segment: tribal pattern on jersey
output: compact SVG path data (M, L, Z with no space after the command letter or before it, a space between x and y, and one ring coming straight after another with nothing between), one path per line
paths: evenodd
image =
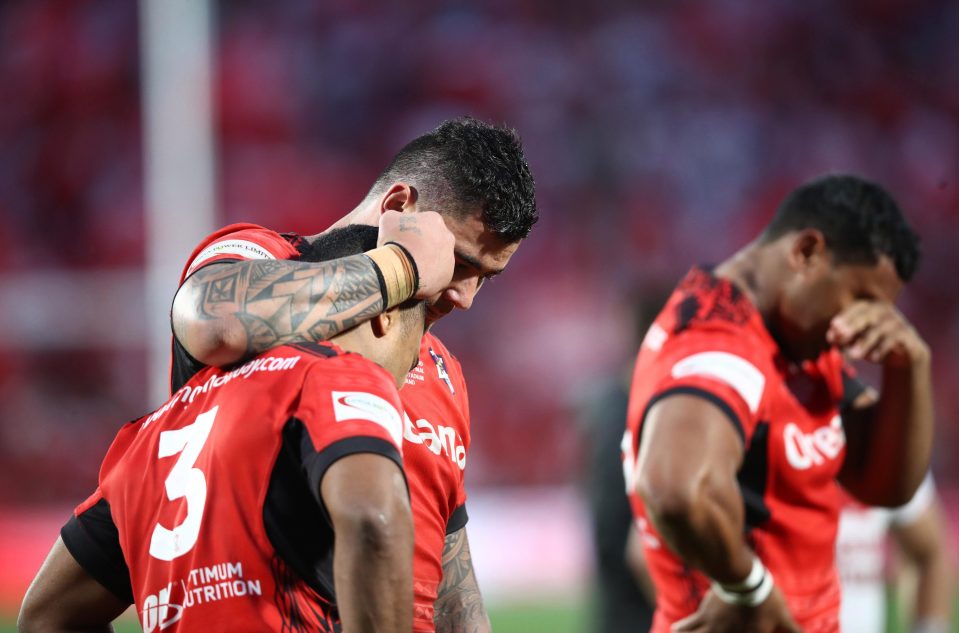
M639 352L633 380L623 454L627 486L658 595L653 633L665 633L671 624L695 611L710 585L704 575L687 567L666 545L649 521L641 499L635 493L635 466L645 417L654 404L677 393L706 398L721 411L742 440L746 454L737 478L746 511L747 541L772 572L799 624L807 631L826 633L838 630L839 588L834 562L834 547L840 500L836 479L845 453L845 440L839 413L845 391L853 388L837 351L829 350L815 361L796 366L784 358L755 307L737 287L699 267L691 271L679 285L647 333Z

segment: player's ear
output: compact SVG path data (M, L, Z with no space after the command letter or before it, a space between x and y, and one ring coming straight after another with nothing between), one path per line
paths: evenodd
M369 323L373 333L376 338L382 338L386 336L392 328L396 326L399 316L397 307L377 315L372 318Z
M797 232L790 244L789 251L789 260L792 268L797 272L802 274L817 269L823 265L831 262L831 256L823 233L819 230L809 228Z
M403 212L415 211L415 207L418 197L418 193L415 187L405 182L400 181L392 184L382 196L380 206L380 214L388 210Z

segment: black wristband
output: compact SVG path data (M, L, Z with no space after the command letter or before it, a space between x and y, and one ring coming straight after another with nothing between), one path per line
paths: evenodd
M388 308L389 298L385 279L380 268L372 257L367 256L367 257L371 263L375 272L376 273L382 298L384 309Z

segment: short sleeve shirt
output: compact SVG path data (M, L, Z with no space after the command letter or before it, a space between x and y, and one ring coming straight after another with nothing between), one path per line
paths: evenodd
M666 631L669 624L694 612L709 586L708 580L699 572L689 569L667 547L648 520L641 500L633 491L632 479L646 415L655 403L674 394L691 394L711 401L722 411L743 442L746 456L737 477L745 508L747 540L773 574L800 625L808 631L838 631L839 587L834 561L834 548L841 494L836 479L845 454L845 438L838 409L850 384L849 373L837 351L830 349L814 361L794 365L783 356L755 307L733 284L697 267L683 280L649 330L640 349L632 385L623 457L633 506L657 589L657 613L654 631Z
M123 427L104 458L96 494L79 506L61 533L65 545L86 570L120 598L135 602L144 631L269 630L333 631L339 628L332 571L334 532L320 494L320 482L331 464L353 453L378 453L401 465L402 407L391 375L376 364L327 344L277 347L231 369L206 368L194 376L159 409Z
M446 536L464 527L468 521L464 476L470 440L469 411L467 388L460 363L435 335L427 333L422 340L418 364L408 375L400 395L404 409L404 457L415 527L414 565L414 631L421 633L434 631L434 606L442 576L442 554ZM213 263L254 259L296 259L305 240L296 234L281 234L254 224L237 224L228 226L212 234L197 247L183 271L181 282L202 267ZM174 387L202 365L190 357L175 340L172 373Z

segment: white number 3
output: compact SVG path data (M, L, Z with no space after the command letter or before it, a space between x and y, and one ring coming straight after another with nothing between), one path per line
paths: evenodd
M187 512L182 522L171 530L157 523L152 534L149 552L155 558L166 561L170 561L189 552L197 541L207 494L207 486L203 472L193 466L209 436L218 408L217 406L197 416L193 424L174 430L161 432L159 439L159 458L167 457L181 453L165 482L165 488L168 499L172 501L185 497Z

